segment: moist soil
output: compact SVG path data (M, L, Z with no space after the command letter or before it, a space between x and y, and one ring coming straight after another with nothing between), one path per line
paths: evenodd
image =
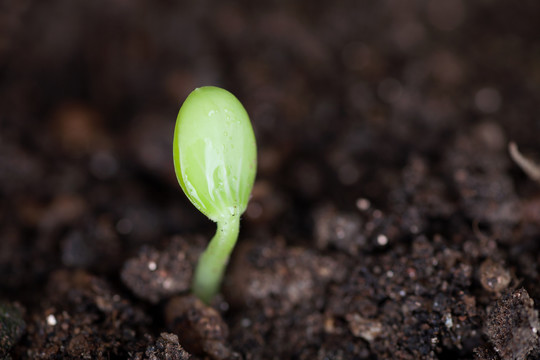
M522 171L510 158L507 145L513 140L527 159L540 159L540 81L539 2L437 0L221 2L24 0L3 2L0 19L0 359L539 359L540 251L540 185ZM215 230L215 224L197 212L181 192L174 174L171 145L176 115L181 102L194 87L215 84L236 93L250 114L258 143L258 174L248 209L242 219L240 237L219 296L208 306L189 294L194 264Z

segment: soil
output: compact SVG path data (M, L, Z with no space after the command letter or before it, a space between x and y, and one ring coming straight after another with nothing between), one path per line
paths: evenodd
M539 1L435 0L221 2L220 1L3 1L0 13L0 359L457 359L498 360L539 359L540 249L540 186L510 159L507 145L513 140L531 161L540 159L540 82ZM174 123L181 102L194 87L218 85L236 94L250 114L258 143L258 175L220 295L208 307L188 293L193 267L216 225L197 212L182 193L174 174L171 148Z

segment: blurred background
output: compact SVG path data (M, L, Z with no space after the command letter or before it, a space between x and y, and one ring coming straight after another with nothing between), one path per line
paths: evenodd
M365 197L384 210L388 203L388 193L400 180L400 171L412 154L422 154L436 170L444 151L461 132L486 123L488 136L503 145L511 138L529 153L540 153L538 137L540 126L540 42L538 20L540 1L524 0L517 3L500 0L275 1L266 2L79 0L4 0L0 6L0 289L4 296L19 298L11 291L23 291L26 285L39 283L52 269L63 266L87 267L99 272L116 272L125 258L145 243L158 244L174 234L192 232L211 234L215 227L189 204L176 182L172 160L171 144L177 112L186 95L197 86L214 85L229 89L242 101L251 117L259 146L259 172L244 227L246 236L283 236L291 243L307 242L312 235L312 208L326 202L340 209L354 208L358 197Z

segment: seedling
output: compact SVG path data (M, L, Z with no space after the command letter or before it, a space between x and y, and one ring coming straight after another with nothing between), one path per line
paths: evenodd
M188 198L196 208L217 224L217 231L200 258L196 268L192 288L193 293L208 304L218 291L226 266L239 234L239 221L247 206L253 185L256 172L256 142L248 114L237 98L229 92L217 87L208 86L195 89L187 98L180 109L176 123L173 144L173 152L175 171L181 187Z

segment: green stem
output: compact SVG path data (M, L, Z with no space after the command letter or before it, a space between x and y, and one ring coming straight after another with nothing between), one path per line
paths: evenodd
M201 256L197 265L192 286L193 293L203 301L208 304L218 292L221 281L231 253L237 240L239 232L239 216L235 215L218 221L216 233Z

